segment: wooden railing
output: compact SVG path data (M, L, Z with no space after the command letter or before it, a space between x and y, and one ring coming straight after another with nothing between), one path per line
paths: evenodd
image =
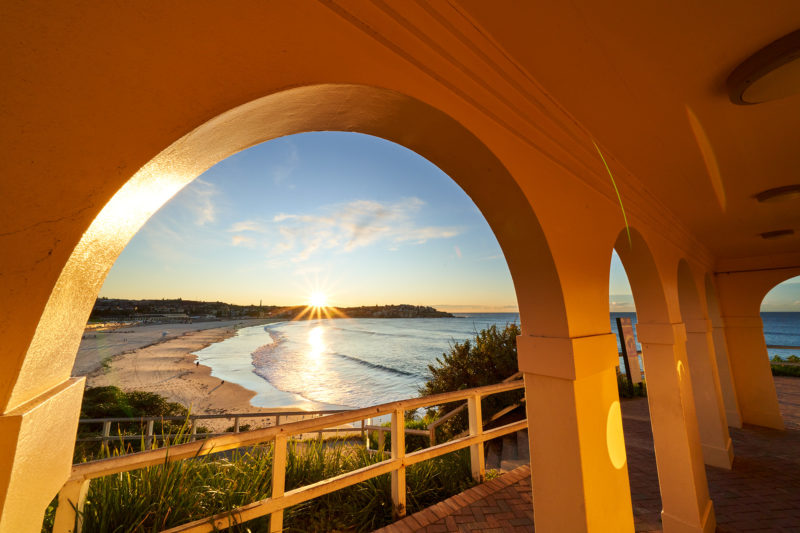
M214 415L191 415L181 416L125 418L121 417L111 418L79 419L79 425L102 425L101 435L77 438L75 442L95 442L100 441L104 447L111 441L144 441L148 449L154 440L166 440L174 438L176 434L154 432L154 423L159 422L175 422L179 424L188 424L191 441L203 438L225 435L230 432L213 433L215 432L197 433L198 421L226 419L233 421L233 433L240 433L241 420L254 419L265 421L268 425L270 419L274 420L273 426L280 425L282 419L287 421L290 417L303 419L310 418L317 418L325 415L343 412L348 410L331 410L301 411L286 411L220 414ZM129 424L138 422L145 427L145 432L141 434L112 434L112 424ZM319 430L319 438L325 432L339 432L341 428ZM363 433L365 427L352 429Z
M395 516L405 516L406 504L405 468L413 464L470 446L472 476L480 483L485 477L483 442L527 428L526 419L483 432L481 400L484 396L524 388L521 380L476 388L393 402L260 429L232 434L74 465L71 475L59 494L53 533L80 533L82 512L91 479L183 459L269 442L273 444L272 490L271 497L235 509L169 529L162 533L190 532L195 533L210 532L270 514L270 533L283 530L283 512L286 508L384 474L391 473L391 494ZM289 491L285 491L287 439L294 435L310 433L386 415L391 415L391 455L389 459L366 467ZM469 435L405 454L405 411L466 400L469 419Z
M458 414L468 407L468 402L465 403L440 417L427 426L427 428L431 447L436 444L436 429L445 422L454 416ZM496 420L501 416L517 408L521 404L514 404L495 414L488 422L492 422ZM523 373L518 371L501 382L506 383L521 379Z

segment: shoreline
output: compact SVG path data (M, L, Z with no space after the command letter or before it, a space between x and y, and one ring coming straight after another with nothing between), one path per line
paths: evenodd
M176 338L169 339L125 353L120 353L111 357L107 366L96 369L86 375L86 387L116 386L126 392L136 390L157 393L172 402L177 402L187 407L194 414L223 414L296 411L300 408L266 408L253 406L250 402L257 393L236 383L226 382L211 375L212 368L197 363L197 357L194 353L214 343L220 342L234 335L237 328L229 326L215 328L188 332ZM224 419L206 420L202 423L214 431L221 431L233 424L232 420Z

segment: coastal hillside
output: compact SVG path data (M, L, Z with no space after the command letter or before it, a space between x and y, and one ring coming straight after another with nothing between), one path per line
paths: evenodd
M340 307L336 308L336 316L344 315L349 318L450 318L455 316L447 312L440 311L432 307L426 306L419 306L404 304L396 305L345 307ZM312 316L304 312L308 309L305 305L296 307L284 308L270 314L270 317L286 319L302 318L306 316Z
M307 310L308 306L238 305L218 301L211 302L177 299L146 299L138 300L101 297L97 299L90 317L90 321L184 322L242 317L291 319L298 318ZM336 308L336 316L343 314L350 318L448 318L454 315L428 306L401 304L399 305L380 305Z

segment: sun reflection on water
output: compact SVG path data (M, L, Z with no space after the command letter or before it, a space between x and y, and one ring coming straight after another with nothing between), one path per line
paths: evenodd
M318 364L320 362L322 355L326 348L324 337L325 327L319 324L311 329L308 334L308 343L309 347L308 358Z

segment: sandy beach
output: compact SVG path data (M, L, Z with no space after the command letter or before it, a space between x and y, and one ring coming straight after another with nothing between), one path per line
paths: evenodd
M195 414L213 414L295 410L291 409L268 409L251 406L250 400L256 393L234 383L226 382L211 376L211 369L203 365L197 365L193 353L213 343L219 342L233 335L236 330L236 324L227 324L223 327L185 332L179 336L138 349L112 356L105 368L101 366L87 374L87 387L114 385L125 391L139 390L157 393L172 401L185 405ZM203 425L215 430L223 430L232 424L229 419L204 421Z

